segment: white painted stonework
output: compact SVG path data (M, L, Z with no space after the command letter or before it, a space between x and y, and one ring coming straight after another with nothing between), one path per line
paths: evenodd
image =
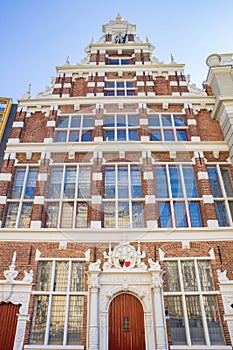
M128 293L134 295L141 302L144 312L144 320L145 334L146 350L167 349L166 329L165 322L162 287L162 271L158 262L151 261L153 260L148 258L149 269L142 259L146 257L145 252L140 252L140 242L137 250L128 243L118 244L112 251L110 244L108 252L103 253L106 260L100 268L102 262L100 259L90 265L88 274L89 294L88 336L88 341L87 350L108 350L108 313L111 302L117 296L123 293Z
M15 270L16 256L16 251L13 256L12 262L8 270L4 271L5 280L0 280L0 303L7 303L9 302L16 305L21 305L19 310L19 314L17 314L17 324L14 345L13 350L22 350L23 348L26 326L27 321L29 320L29 316L28 311L31 291L32 287L33 273L32 271L28 272L24 272L25 275L22 281L14 279L18 276L18 271Z

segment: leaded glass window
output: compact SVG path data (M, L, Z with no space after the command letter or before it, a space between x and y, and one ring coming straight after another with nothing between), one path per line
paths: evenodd
M158 114L154 115L149 115L148 118L149 128L151 137L151 141L187 141L187 131L188 127L187 127L184 115L168 114Z
M133 115L127 114L121 115L117 114L113 114L111 115L106 115L104 118L104 141L138 141L138 120L137 115Z
M196 345L200 346L209 345L224 345L225 343L218 307L217 298L217 292L215 289L210 260L200 258L188 259L183 258L179 259L166 259L165 264L166 284L167 286L165 294L168 307L168 326L170 329L172 341L172 345L184 345L189 346Z
M66 115L62 116L59 116L57 122L56 133L55 142L88 142L92 141L92 132L94 128L94 123L93 116L87 115Z
M84 262L75 260L51 260L49 261L43 260L39 262L37 280L37 286L35 293L34 309L31 328L30 340L30 344L39 345L83 345L83 335L84 325L83 321L84 315L84 302L86 293L84 291Z

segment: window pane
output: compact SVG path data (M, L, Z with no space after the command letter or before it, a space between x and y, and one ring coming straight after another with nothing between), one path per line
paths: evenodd
M183 167L184 183L185 181L186 194L188 198L194 198L198 197L196 183L194 172L192 167Z
M72 202L65 202L64 204L63 202L62 209L61 218L61 222L60 226L63 228L72 228L73 224L73 217L74 203Z
M175 140L174 135L174 134L173 130L164 130L164 140L167 141L173 141Z
M49 344L54 344L61 345L63 344L64 328L65 317L66 303L66 296L60 296L54 295L52 299L52 308L50 324L49 337Z
M187 310L189 325L191 340L192 344L205 344L204 332L203 328L201 311L199 301L199 296L186 296L186 302Z
M105 198L115 198L115 168L111 167L113 168L106 168L105 171Z
M222 193L218 177L217 172L217 171L216 167L209 167L207 168L210 181L212 192L214 197L222 197Z
M116 227L115 210L115 203L111 202L109 203L104 203L104 228L114 228Z
M210 340L211 345L216 344L223 345L225 344L223 332L217 303L216 296L210 295L206 296L203 296L203 299L206 316Z
M193 227L202 227L202 220L201 215L200 206L199 202L189 202L189 211L191 223L192 228Z
M24 198L29 199L30 199L34 198L35 188L36 188L36 184L38 173L38 169L34 168L30 168L28 174L25 191Z
M39 263L37 279L37 290L42 291L49 291L50 289L51 284L52 268L52 261L40 261Z
M198 271L201 284L201 289L204 291L208 291L215 290L212 272L211 266L209 261L201 260L197 262L198 264Z
M47 215L46 224L46 228L53 228L57 227L58 211L58 203L48 203L47 206Z
M62 180L63 168L53 168L52 171L50 180L49 197L50 198L58 198L60 197L61 187Z
M155 169L156 187L157 197L160 198L167 198L169 197L168 190L167 178L166 171L166 167L164 166L156 166Z
M226 193L228 197L233 197L233 189L231 177L230 173L228 169L222 169L221 167L221 172L223 180Z
M225 205L226 204L222 201L215 201L215 207L217 215L219 226L223 227L225 226L229 226L229 222Z
M72 272L71 285L71 289L69 289L73 292L82 291L84 290L84 263L80 262L73 262L72 265Z
M132 226L137 228L144 227L144 223L143 208L143 204L138 202L133 202L132 205Z
M114 141L115 139L114 134L115 134L114 130L106 130L105 133L105 141Z
M121 62L122 65L129 65L130 64L130 60L126 59L122 59Z
M117 82L117 88L124 88L124 82Z
M182 202L174 202L174 208L175 216L176 226L179 227L186 227L188 226L187 221L185 206L186 205Z
M70 297L69 310L68 327L67 342L68 345L75 344L82 344L83 324L83 319L84 301L84 297L82 296L72 296Z
M83 127L92 127L93 125L93 118L91 117L84 117L83 120Z
M181 198L183 197L183 193L182 189L180 176L179 169L175 167L171 167L169 168L170 180L172 193L172 197L175 198Z
M83 227L87 227L87 221L88 207L87 203L77 203L77 207L76 222L76 227L79 228Z
M181 264L183 278L184 290L187 291L197 291L197 282L195 272L194 261L192 260L188 261L182 261Z
M184 126L185 125L184 121L184 117L180 116L174 116L174 122L175 126Z
M136 130L129 130L129 140L132 141L137 141L138 139L138 131Z
M171 126L172 124L171 116L162 116L162 125L165 126Z
M185 130L178 130L180 129L176 130L177 138L178 141L186 141L187 139L187 135Z
M107 88L114 88L114 82L107 82L106 85ZM114 61L112 60L111 60L111 64L113 64L115 63L112 63Z
M86 199L90 198L90 192L91 174L90 167L86 166L81 166L79 167L78 186L78 198L82 199Z
M170 262L165 262L166 279L167 283L167 291L171 292L175 292L180 291L179 275L178 270L178 265L176 261L168 261Z
M159 130L151 130L151 140L154 141L161 141L161 131Z
M117 140L120 141L126 141L126 130L117 130Z
M79 128L81 123L81 118L76 116L75 117L73 116L71 120L71 128Z
M69 142L78 142L79 140L79 131L70 131L69 138Z
M159 127L160 125L159 117L157 116L153 116L155 117L149 117L149 126L154 126Z
M15 228L16 224L18 210L19 204L17 203L9 203L8 208L6 220L5 225L6 228Z
M55 278L53 290L56 291L63 292L67 291L68 277L69 265L68 261L60 261L62 262L57 261L56 264L55 274Z
M159 202L159 211L160 227L172 227L171 220L170 203L168 202Z
M171 332L172 344L176 345L180 344L184 345L187 344L186 339L185 327L184 322L182 303L181 296L169 296L168 299L168 310L169 320Z
M21 211L19 226L19 228L29 228L30 226L31 219L32 203L23 203Z
M124 116L117 116L117 127L126 127L126 117Z
M114 116L106 116L105 119L105 125L103 126L110 127L114 127L114 123L115 125L114 120Z
M128 202L119 202L118 205L118 227L121 228L128 228L130 226L129 213L129 206Z
M142 192L141 177L141 173L139 168L133 167L132 167L130 172L131 178L131 197L134 198L141 198L142 196Z
M46 328L47 318L48 312L49 296L45 295L41 295L39 296L35 296L35 300L34 309L31 328L30 343L31 344L44 344L44 340Z
M63 197L68 198L74 198L75 194L76 175L76 167L66 167L65 179L64 184L64 190Z
M126 87L129 88L133 88L134 86L134 82L126 82Z
M123 90L118 90L117 92L117 96L125 96L125 91Z
M127 198L129 197L128 188L128 168L126 167L119 167L118 170L118 198Z
M88 142L92 141L92 131L90 130L87 131L82 133L81 141L84 142Z
M15 199L19 199L21 197L23 186L24 179L25 173L25 169L16 169L15 177L14 182L13 188L11 196L11 198Z
M67 132L65 131L58 131L56 137L56 142L66 142L66 140Z
M58 126L56 127L61 128L68 128L68 126L69 118L67 117L60 117L58 120Z
M137 117L135 116L128 116L128 126L137 126L138 124Z

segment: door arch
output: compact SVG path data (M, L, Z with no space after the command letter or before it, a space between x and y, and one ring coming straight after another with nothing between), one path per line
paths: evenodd
M142 305L138 299L131 294L124 293L115 297L112 301L109 308L108 346L108 350L145 350L145 342L144 319L144 313Z

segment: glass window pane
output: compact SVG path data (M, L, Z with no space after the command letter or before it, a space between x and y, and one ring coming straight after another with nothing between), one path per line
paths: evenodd
M201 289L204 291L208 291L215 290L213 276L211 266L209 261L203 260L199 260L198 262L197 260L198 266L198 271L201 285Z
M119 167L118 170L118 198L129 198L128 180L128 168L126 167Z
M160 125L159 117L158 116L154 116L152 117L153 116L149 117L149 126L154 126L159 127Z
M126 141L126 130L119 130L118 128L117 133L117 140L120 141Z
M176 345L181 344L179 345L183 345L187 344L186 339L185 327L184 320L181 296L170 296L166 299L168 299L168 310L169 320L171 332L172 344Z
M129 206L128 202L119 202L118 205L118 227L121 228L126 228L130 227L129 210Z
M83 291L84 289L84 267L85 267L84 263L80 262L73 262L72 265L72 272L71 285L71 289L69 289L73 292Z
M138 124L137 117L135 116L128 116L128 126L137 126Z
M117 82L117 88L124 88L124 82Z
M61 222L60 226L63 228L72 228L73 224L73 217L74 203L72 202L65 202L64 204L63 202L62 209L61 218Z
M176 227L186 227L188 226L187 221L185 206L183 202L174 202L174 209L175 215Z
M107 91L107 96L114 96L114 91Z
M66 142L66 140L67 132L65 131L58 131L56 135L56 142Z
M107 88L114 88L114 82L107 82L106 85ZM111 62L114 62L111 60ZM113 63L112 63L113 64Z
M105 198L115 198L115 168L111 167L109 168L105 168Z
M155 169L156 188L157 197L160 198L168 198L169 196L168 191L168 187L166 171L166 167L164 166L156 166Z
M180 141L187 141L187 135L185 130L181 130L177 129L176 132L177 136L177 140Z
M178 266L177 261L169 261L165 262L166 281L167 283L167 291L171 292L175 292L180 291L179 275L178 270Z
M111 202L106 202L108 203L104 203L104 228L114 228L116 227L115 208L115 203Z
M37 279L37 284L36 286L38 291L49 291L51 286L52 267L52 261L41 261L39 262Z
M117 96L125 96L125 91L123 90L118 90L117 92Z
M127 96L134 96L134 91L132 90L127 90Z
M215 197L222 197L222 193L219 181L216 167L207 167L209 178L213 195Z
M79 140L79 131L77 130L75 131L70 131L69 138L69 142L78 142Z
M90 197L90 190L91 178L91 174L90 167L86 166L81 166L79 167L78 186L78 198L83 199L89 199Z
M231 177L229 169L225 169L221 168L221 173L224 184L225 190L228 197L233 197L233 189Z
M47 214L46 223L46 228L53 228L57 227L58 214L58 210L59 204L57 203L48 203L47 206L46 210Z
M139 168L135 167L131 167L130 173L131 185L131 197L134 198L141 198L142 196L142 190L141 177L141 173Z
M165 126L171 126L172 125L172 121L171 116L162 116L162 125Z
M83 127L92 127L93 125L93 118L91 117L84 117L83 120Z
M122 59L121 62L122 65L129 65L130 64L130 60L128 59Z
M126 87L129 88L133 88L134 86L134 82L128 82L130 81L126 82Z
M23 203L21 211L19 226L19 228L29 228L30 226L31 219L32 203Z
M137 228L144 227L144 222L143 207L143 203L137 202L133 202L132 205L132 226Z
M222 345L226 344L225 343L224 336L219 312L217 303L216 296L210 295L206 296L203 296L203 299L206 316L207 323L211 345L217 344Z
M50 324L49 335L49 344L54 344L61 345L63 344L64 328L65 317L66 303L66 296L63 296L53 295L52 302L52 308Z
M30 168L28 174L25 191L24 196L24 198L29 199L35 198L34 197L35 190L36 188L36 184L38 173L38 169L36 168Z
M58 198L60 197L61 189L62 178L63 172L63 168L53 168L51 174L50 183L49 194L49 198Z
M83 321L84 301L84 297L82 296L72 296L70 297L69 308L68 328L67 339L67 343L68 345L75 344L82 344L83 326Z
M197 282L196 278L195 271L194 261L192 260L188 261L182 261L181 264L183 278L184 290L187 291L197 291Z
M200 207L200 203L198 202L189 202L189 211L191 223L192 228L193 227L201 227L203 226L202 221Z
M168 129L170 130L165 129L167 130L164 129L164 140L167 141L173 141L175 140L174 135L174 134L173 130Z
M183 167L183 173L185 185L186 190L186 194L188 198L194 198L198 197L196 183L196 181L193 169L192 167Z
M80 116L76 117L78 116L73 116L71 120L71 128L79 128L81 123L81 118Z
M159 202L159 221L160 227L164 228L168 227L172 227L171 214L170 207L170 203L168 202Z
M132 141L138 141L138 131L136 130L129 130L129 140Z
M105 118L105 122L104 126L109 127L114 127L114 123L115 125L114 120L114 116L106 116Z
M92 132L93 131L89 130L85 132L83 131L81 139L82 142L88 142L92 141Z
M78 228L87 227L87 223L88 207L87 203L77 203L76 218L76 228Z
M57 127L60 128L68 128L69 117L61 117L58 119L58 123Z
M105 133L105 141L114 141L115 139L114 133L115 134L114 130L106 130Z
M186 302L188 317L189 325L191 340L192 344L205 344L204 332L203 328L201 311L199 301L199 296L186 296Z
M175 126L184 126L185 125L184 118L183 116L174 116L174 122Z
M159 130L151 130L151 140L154 141L161 141L161 131Z
M117 127L126 127L126 116L117 116Z
M172 197L175 198L181 198L183 197L183 193L181 184L180 173L178 168L176 167L169 167L170 181L172 193Z
M15 199L19 199L21 197L23 186L25 173L25 169L16 169L15 177L14 182L13 188L11 196L11 198Z
M44 295L35 296L35 298L34 309L31 328L30 340L30 344L44 344L45 333L46 329L48 311L49 297L50 296Z
M222 227L229 226L229 221L225 205L226 204L222 201L215 201L215 207L217 215L219 226Z
M16 224L17 217L19 204L17 203L10 203L8 204L8 208L7 215L5 225L6 228L15 228Z
M56 261L55 277L53 289L55 291L63 292L67 291L68 277L69 268L69 264L68 261Z
M75 194L76 176L76 167L66 167L65 177L64 184L64 188L63 197L68 198L74 198Z

